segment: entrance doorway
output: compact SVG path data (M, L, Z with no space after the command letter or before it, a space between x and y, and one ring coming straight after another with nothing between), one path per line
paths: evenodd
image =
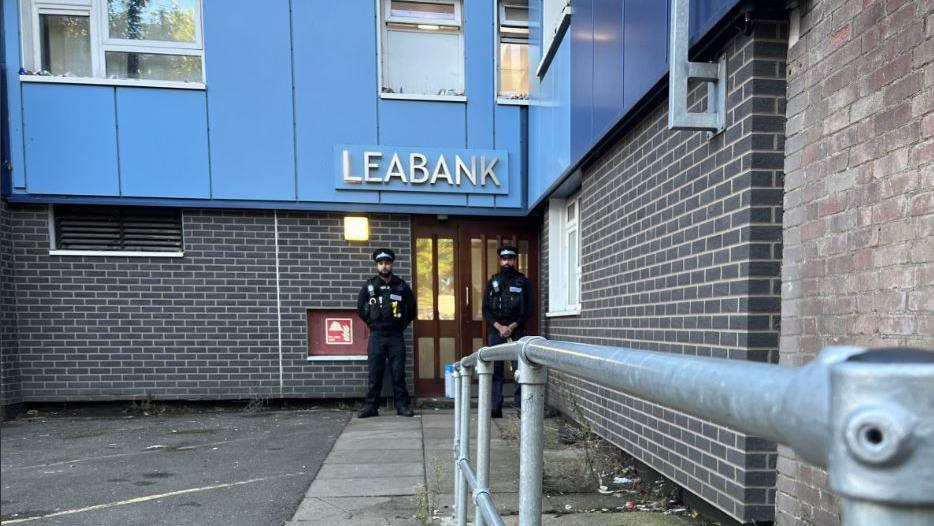
M465 220L452 218L444 221L425 217L413 217L413 289L418 307L414 327L415 389L418 396L442 396L444 391L444 367L485 345L487 325L482 316L483 293L487 280L498 271L497 248L503 244L513 244L519 249L517 268L528 277L533 288L534 314L527 324L527 334L538 334L538 226L521 219L475 219Z

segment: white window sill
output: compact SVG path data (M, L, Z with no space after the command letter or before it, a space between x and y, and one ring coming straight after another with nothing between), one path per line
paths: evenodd
M88 78L78 77L66 77L31 75L19 75L20 82L39 83L68 84L109 86L132 87L165 88L176 89L199 90L206 90L205 83L149 80L117 79Z
M406 100L425 101L448 102L457 102L462 103L467 101L467 96L439 95L426 95L416 94L394 93L380 93L380 98L390 100Z
M529 106L529 99L517 99L501 98L497 98L496 103L502 105Z
M581 314L581 308L572 309L559 311L551 311L546 313L545 316L548 318L560 317L577 316Z
M314 356L307 356L305 361L366 361L368 357L365 355L335 355L331 356L325 355L316 355Z
M156 252L134 251L108 251L86 250L59 250L49 250L49 256L105 256L128 257L166 258L179 258L184 257L184 252Z

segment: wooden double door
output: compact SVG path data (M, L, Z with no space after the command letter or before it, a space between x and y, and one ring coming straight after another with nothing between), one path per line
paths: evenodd
M536 334L538 327L538 226L520 218L474 219L451 218L443 221L434 218L412 217L413 289L418 307L414 327L415 391L419 396L442 396L444 391L444 367L485 345L487 326L482 315L483 292L487 281L499 268L497 249L503 244L511 244L519 249L517 269L528 277L533 287L534 314L527 325L528 334Z

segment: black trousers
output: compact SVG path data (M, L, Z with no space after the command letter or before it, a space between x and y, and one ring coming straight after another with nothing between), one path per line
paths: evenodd
M491 410L496 411L501 410L504 402L503 391L505 361L495 361L493 369L492 382ZM501 337L494 327L490 326L488 330L487 341L487 345L495 345L507 342L505 338ZM518 408L521 404L521 390L520 386L517 382L514 386L514 406ZM514 341L515 341L525 336L525 329L522 327L516 329L510 337ZM517 362L513 360L512 364L514 372L517 368Z
M403 333L382 334L371 332L368 344L368 390L365 397L365 406L374 408L378 407L381 393L385 368L388 360L393 388L394 398L397 408L409 407L410 401L405 380L405 347Z

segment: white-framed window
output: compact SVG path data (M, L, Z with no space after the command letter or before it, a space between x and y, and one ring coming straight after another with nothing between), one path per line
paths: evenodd
M518 101L524 101L528 99L529 91L529 82L528 78L529 8L528 0L498 0L498 76L497 97L501 102Z
M381 19L380 28L380 76L381 96L385 98L440 99L464 100L464 45L461 0L377 0L380 4Z
M579 194L566 199L553 199L549 201L548 217L549 299L549 311L546 316L577 315L581 310L581 237L580 201Z
M63 81L124 84L204 84L201 0L22 0L23 69L21 79L29 81Z

